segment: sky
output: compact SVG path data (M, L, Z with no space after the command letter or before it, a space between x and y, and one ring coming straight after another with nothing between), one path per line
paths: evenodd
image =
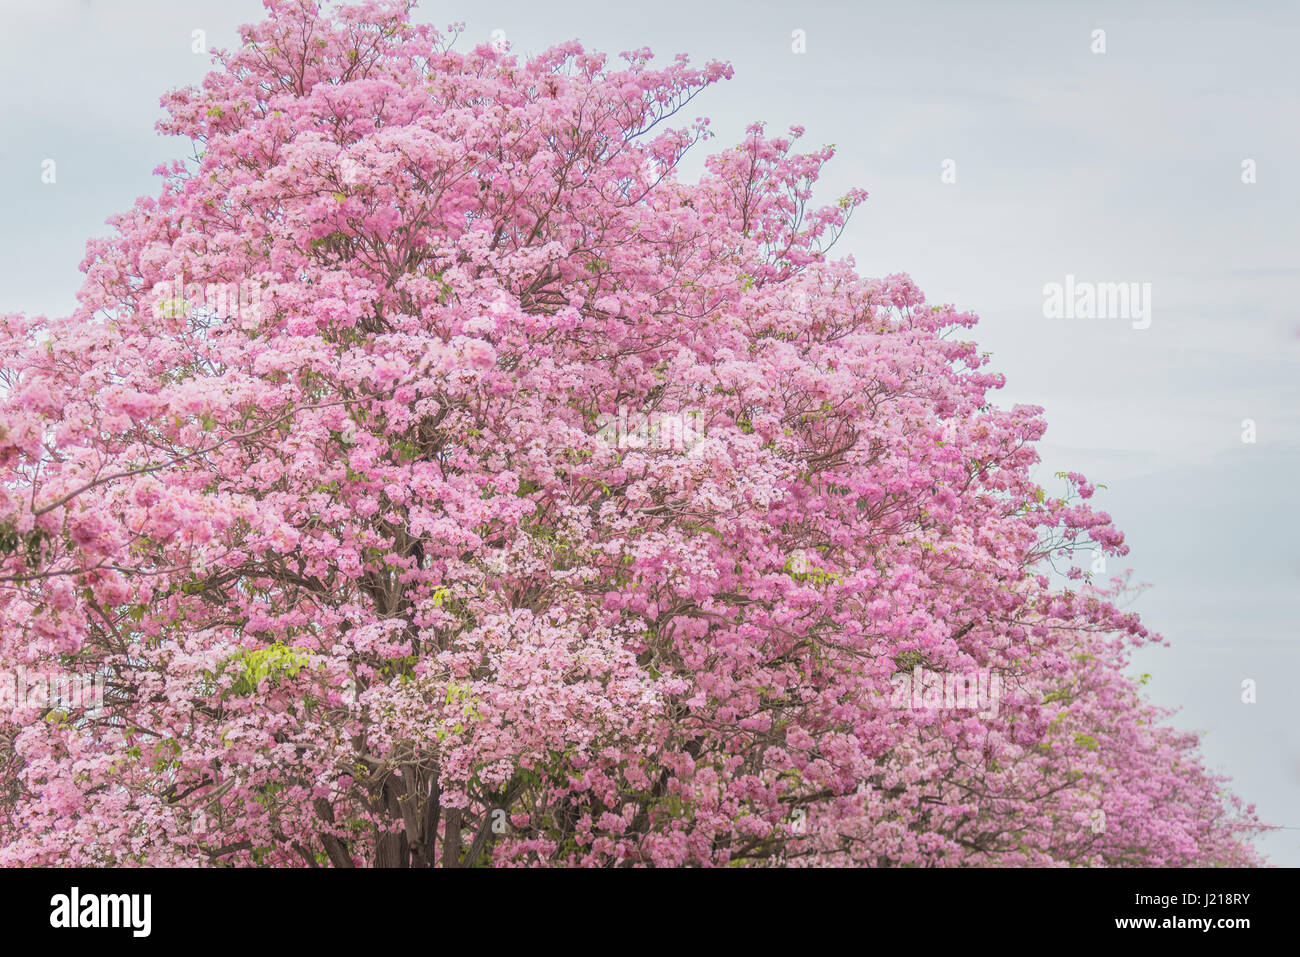
M1300 558L1295 502L1300 463L1300 139L1299 4L1212 2L860 2L740 0L659 0L652 4L550 0L424 0L415 17L422 22L465 24L460 49L503 37L523 56L573 38L610 54L649 46L657 55L727 60L736 73L689 104L686 119L707 115L717 137L685 160L683 177L698 175L704 154L738 142L749 122L766 121L771 134L802 125L807 149L836 144L819 196L829 204L854 185L870 193L835 249L871 276L908 272L933 303L952 303L981 317L972 335L1008 381L997 402L1041 405L1049 423L1036 476L1052 495L1064 491L1054 473L1074 470L1105 486L1093 500L1125 531L1131 553L1108 562L1107 575L1127 569L1149 586L1131 605L1170 645L1137 651L1132 670L1153 675L1146 691L1180 729L1201 731L1207 766L1233 777L1233 789L1278 829L1257 843L1275 866L1300 866L1300 693L1285 682L1300 678ZM161 187L153 168L189 153L188 143L156 134L161 93L202 79L210 61L192 49L199 29L208 48L235 45L237 25L261 18L260 0L0 0L0 310L55 315L71 311L86 239L109 232L104 220ZM1044 286L1072 283L1138 283L1144 315L1048 317ZM1255 703L1242 701L1246 681L1255 682ZM42 182L51 159L56 181Z

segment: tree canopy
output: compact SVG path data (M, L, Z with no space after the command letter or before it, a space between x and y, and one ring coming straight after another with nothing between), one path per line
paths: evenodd
M1253 819L1124 672L1129 647L1160 639L1116 604L1123 582L1095 580L1078 558L1128 549L1078 473L1047 490L1032 479L1043 409L993 404L1002 379L966 335L976 316L927 301L906 275L869 279L827 252L866 193L816 206L813 186L833 150L796 151L800 130L773 137L759 124L686 183L676 167L709 130L682 110L731 68L629 52L616 64L571 42L527 60L413 22L409 2L363 2L324 12L309 0L270 0L199 87L169 93L161 131L194 141L194 158L158 169L164 184L88 245L77 309L67 318L0 316L0 655L7 668L104 676L102 708L9 701L0 712L0 863L310 865L1189 865L1254 863Z

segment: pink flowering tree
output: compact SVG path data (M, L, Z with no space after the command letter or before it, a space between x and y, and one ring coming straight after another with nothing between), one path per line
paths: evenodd
M997 408L988 394L1003 382L963 333L976 317L926 300L904 275L868 280L827 253L865 193L815 206L812 188L831 149L803 153L756 125L689 184L674 173L684 152L709 134L681 111L730 68L628 53L617 66L571 42L526 61L486 46L456 53L449 35L411 23L408 3L370 1L325 14L311 0L267 0L268 14L198 87L169 94L161 130L193 141L194 159L162 168L163 189L112 221L114 236L89 243L78 309L65 319L0 316L0 656L5 668L102 678L103 702L78 705L10 696L0 713L0 864L260 864L273 866L768 865L1185 865L1253 863L1253 817L1198 760L1196 738L1171 731L1123 672L1129 647L1158 639L1113 603L1121 583L1092 581L1079 556L1128 550L1079 474L1045 490L1028 477L1045 426L1037 407Z

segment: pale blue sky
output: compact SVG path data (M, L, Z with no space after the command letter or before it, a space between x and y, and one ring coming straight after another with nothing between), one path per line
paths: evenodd
M1260 842L1274 864L1300 865L1300 688L1300 585L1295 493L1300 468L1300 278L1298 85L1294 51L1300 46L1300 6L1292 3L1125 2L866 3L664 0L651 4L446 0L421 4L421 20L467 23L463 46L487 41L498 28L522 54L573 38L611 53L648 45L659 54L730 60L737 76L696 99L689 112L712 117L716 148L737 140L748 122L766 119L772 131L803 124L810 148L834 142L840 150L824 181L827 202L852 185L871 193L839 246L869 276L908 271L934 302L953 302L982 316L974 335L1010 382L998 401L1043 404L1049 423L1039 480L1073 469L1109 486L1095 498L1128 535L1135 578L1153 584L1134 606L1173 646L1139 653L1135 668L1152 673L1151 700L1181 710L1176 725L1205 731L1204 754L1270 822L1293 826ZM86 237L104 233L104 219L159 186L149 171L186 150L152 132L163 90L202 78L208 60L190 52L192 30L204 29L212 47L233 44L236 25L262 15L258 0L0 0L0 310L58 313L70 308ZM1041 287L1069 273L1081 280L1151 282L1152 327L1135 331L1125 319L1045 320ZM1240 703L1240 682L1258 681L1258 704ZM41 184L41 161L57 160L57 184ZM1255 419L1259 441L1241 443L1241 422ZM1256 161L1258 182L1241 183L1241 162ZM806 31L807 54L790 52L794 29ZM1106 30L1106 54L1090 52L1094 29ZM957 182L940 182L946 159L956 161Z

